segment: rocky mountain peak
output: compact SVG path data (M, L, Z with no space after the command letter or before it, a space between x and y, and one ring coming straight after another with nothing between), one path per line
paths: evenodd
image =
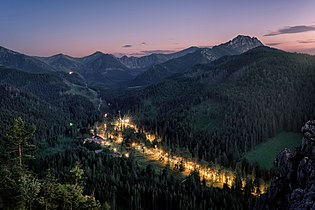
M224 44L218 46L224 46L228 48L236 50L241 53L245 52L249 50L259 46L263 46L262 42L257 39L256 37L252 37L243 35L238 35L238 36Z
M302 145L293 152L288 149L285 149L279 153L274 162L277 172L276 176L273 179L267 193L261 196L258 200L255 207L256 210L269 209L267 210L286 209L299 210L306 209L315 209L315 120L309 121L303 126L301 130L304 136L302 140Z
M233 45L243 45L248 44L263 45L260 40L257 39L259 38L253 37L252 37L244 35L239 35L233 39L232 40L228 42L228 44Z

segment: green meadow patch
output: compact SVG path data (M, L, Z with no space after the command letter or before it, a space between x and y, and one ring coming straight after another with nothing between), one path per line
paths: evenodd
M254 149L250 151L245 154L245 158L250 161L250 162L255 163L255 162L259 164L261 168L266 169L271 169L273 166L273 161L279 152L281 152L284 148L288 148L292 150L297 146L301 145L302 134L298 133L288 132L281 132L276 136L267 140L266 142L260 144Z

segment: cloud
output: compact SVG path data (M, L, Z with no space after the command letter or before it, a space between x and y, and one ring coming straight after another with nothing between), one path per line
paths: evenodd
M293 51L303 53L314 55L315 55L315 48L310 48L306 49L302 49L290 50Z
M165 54L177 52L173 50L144 50L146 51L141 51L141 53L148 54Z
M140 43L143 45L144 45L148 44L145 42Z
M266 45L271 46L276 46L284 43L276 42L275 42L273 43L266 43Z
M315 40L314 39L310 39L308 40L299 40L296 42L303 44L315 43Z
M133 46L129 44L124 45L121 47L125 48L129 48Z
M278 31L269 33L264 35L265 36L274 36L282 34L288 34L301 33L311 31L315 31L315 26L308 26L304 25L301 25L297 26L290 26L279 29Z

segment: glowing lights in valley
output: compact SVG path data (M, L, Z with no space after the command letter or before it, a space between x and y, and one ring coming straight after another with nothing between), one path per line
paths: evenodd
M233 184L236 176L234 171L217 166L218 167L210 167L184 158L179 156L174 155L169 152L167 152L155 145L151 148L146 147L143 143L138 143L134 142L130 145L139 153L143 155L148 159L161 162L164 165L169 165L170 168L177 169L181 167L185 170L181 172L186 175L194 171L198 171L201 179L205 180L208 184L213 186L222 187L226 183L230 188ZM135 124L133 124L130 118L120 118L113 123L115 131L122 132L124 128L130 127L135 129L136 132L140 131ZM116 140L112 144L115 145L112 150L117 153L117 149L116 147L122 143L121 132L118 136L114 136L110 134L111 138ZM260 193L264 193L266 185L263 183L260 187ZM130 154L128 152L123 154L124 158L129 158ZM245 188L246 178L242 178L243 187ZM156 136L146 132L144 132L146 136L152 135L156 140ZM152 138L147 140L153 142ZM105 143L105 145L111 145L110 143Z

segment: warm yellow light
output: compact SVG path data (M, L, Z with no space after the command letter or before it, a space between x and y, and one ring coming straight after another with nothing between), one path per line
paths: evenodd
M155 145L151 148L147 148L141 143L132 142L131 147L135 148L136 151L141 153L147 158L154 160L159 161L163 164L170 164L170 166L174 166L174 164L184 164L185 168L185 173L190 172L196 169L199 170L200 176L208 181L216 183L223 183L227 182L229 186L231 186L236 176L232 173L227 173L214 168L207 167L206 165L198 163L190 159L186 160L179 156L172 155L172 153L167 153L167 150L164 150ZM102 133L98 131L99 135L109 136L114 139L113 144L107 141L103 143L106 145L112 145L112 151L117 153L119 145L122 141L121 133L124 127L128 127L135 128L135 132L139 132L139 128L133 123L131 118L127 117L122 118L120 117L115 121L110 124L114 125L114 129L119 132L119 136L114 136L108 131L105 122L103 128L106 131ZM155 135L148 132L144 132L148 140L152 141L155 139L159 139L159 137ZM125 158L129 158L131 153L123 152L122 156ZM106 122L107 113L104 113L104 119ZM265 187L261 186L261 192L264 192L264 188ZM91 133L95 132L91 129ZM226 174L230 174L229 176ZM212 183L206 183L211 184Z

